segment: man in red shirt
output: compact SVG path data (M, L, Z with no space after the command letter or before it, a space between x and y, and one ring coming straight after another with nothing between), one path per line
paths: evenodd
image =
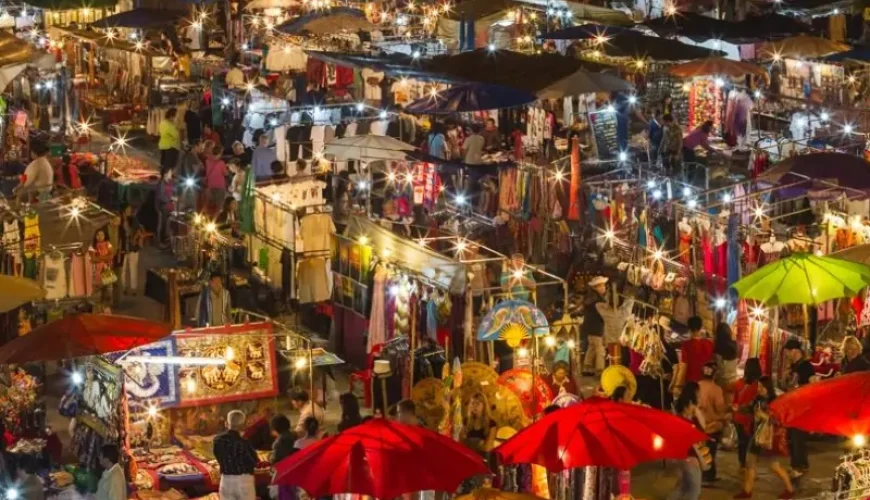
M681 344L681 356L682 360L686 365L686 382L697 382L701 380L704 365L713 359L713 343L710 339L704 338L702 330L703 327L701 318L697 316L693 316L687 321L690 332L690 338Z

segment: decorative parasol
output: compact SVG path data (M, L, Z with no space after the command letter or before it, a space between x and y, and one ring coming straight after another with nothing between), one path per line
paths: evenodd
M756 50L756 54L763 58L770 59L784 58L803 59L810 59L823 57L832 54L849 50L850 46L823 38L812 36L800 35L782 39L777 41L764 43Z
M863 245L858 245L832 253L828 256L850 262L866 265L870 265L870 244L861 244Z
M551 404L560 408L565 408L577 404L583 400L577 395L565 392L562 392L554 398Z
M273 484L299 486L312 497L318 498L345 493L367 495L381 499L395 498L407 493L429 490L453 492L467 478L490 471L479 455L451 439L419 426L410 426L383 419L373 419L368 422L346 430L332 437L321 440L291 455L276 465ZM433 463L439 464L437 473L425 473Z
M792 157L777 163L759 176L759 180L775 183L782 185L811 178L828 179L842 186L857 190L870 190L870 162L861 157L850 154L835 152L818 152Z
M521 400L525 414L531 418L535 415L542 413L544 408L550 403L554 396L551 387L539 376L535 378L534 389L536 392L533 397L532 386L532 374L528 369L522 368L514 368L503 373L499 376L498 383L510 389Z
M114 315L78 314L68 316L36 328L28 334L14 339L0 347L0 364L46 361L55 361L127 350L157 341L171 334L172 330L169 324L158 323L137 318Z
M30 302L38 300L44 299L46 292L36 281L21 277L5 275L0 275L0 290L4 290L0 295L0 313L5 313Z
M710 58L699 59L671 67L669 71L673 75L685 78L704 76L721 76L740 77L750 74L762 76L767 76L767 71L762 67L754 64L723 58L725 57L708 57Z
M401 161L407 159L408 153L417 149L413 146L388 136L362 135L336 139L326 144L324 150L324 154L334 156L336 160L360 160L367 161L388 160Z
M494 396L489 400L490 408L490 416L496 423L499 428L504 427L509 427L515 429L520 429L526 426L530 420L525 414L522 404L518 396L505 386L498 385Z
M604 370L601 375L601 386L602 390L609 398L617 388L622 386L626 387L626 396L629 400L633 399L637 389L637 383L636 378L630 369L622 365L611 365Z
M549 324L543 312L530 302L521 300L507 300L499 303L482 319L478 329L477 340L486 341L505 340L510 347L517 347L523 339L531 337L533 331L536 336L543 336L549 334Z
M669 413L635 404L616 402L601 398L591 398L580 403L554 412L518 432L515 436L495 449L504 465L524 463L541 465L551 472L559 472L570 468L597 466L628 470L642 463L665 459L685 459L687 451L696 443L706 440L706 435L684 419Z
M430 430L436 430L444 417L445 412L444 407L444 382L438 378L432 377L428 377L417 382L412 389L411 394L411 399L415 403L417 415Z
M378 28L367 20L363 11L356 9L340 7L333 9L307 14L299 17L275 27L276 31L290 35L298 35L306 32L318 35L330 34L344 31L349 32L368 31L374 31Z
M805 431L846 436L852 437L856 443L870 436L870 372L858 372L803 386L776 399L771 406L772 413L785 427L801 429Z
M792 304L815 305L831 300L855 295L870 284L870 267L863 265L834 258L804 253L795 253L787 257L766 265L732 285L740 298L758 301L767 306Z

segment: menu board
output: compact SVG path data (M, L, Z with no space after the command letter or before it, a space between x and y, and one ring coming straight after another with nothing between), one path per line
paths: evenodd
M618 153L617 127L616 114L611 112L599 112L592 115L593 129L594 134L598 151L599 158L603 159L616 157Z

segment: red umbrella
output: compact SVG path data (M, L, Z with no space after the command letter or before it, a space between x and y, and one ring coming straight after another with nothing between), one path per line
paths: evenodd
M772 414L783 426L813 432L850 436L870 434L870 372L860 372L842 376L801 387L778 398L771 405Z
M489 470L479 455L455 441L422 427L406 425L382 419L374 419L311 445L285 459L277 464L273 484L299 486L311 496L317 498L346 493L367 495L382 499L392 499L406 493L428 490L453 492L463 480L478 474L488 474Z
M628 470L641 463L664 459L685 459L688 451L693 444L706 439L706 435L684 419L662 411L634 404L616 402L602 398L592 398L575 405L555 411L521 431L496 449L504 464L530 463L540 465L552 472L558 472L566 469L588 466L600 466Z
M0 364L59 360L127 350L159 340L172 332L170 325L126 316L87 314L77 314L68 316L36 328L28 334L16 338L0 347Z

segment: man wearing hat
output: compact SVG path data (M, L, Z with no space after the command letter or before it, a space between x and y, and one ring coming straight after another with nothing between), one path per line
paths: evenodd
M598 310L599 304L607 305L606 298L608 277L598 276L588 282L590 290L584 303L584 318L581 327L581 338L586 339L587 345L583 364L584 372L591 372L597 375L605 369L605 351L603 339L605 331L604 319Z

